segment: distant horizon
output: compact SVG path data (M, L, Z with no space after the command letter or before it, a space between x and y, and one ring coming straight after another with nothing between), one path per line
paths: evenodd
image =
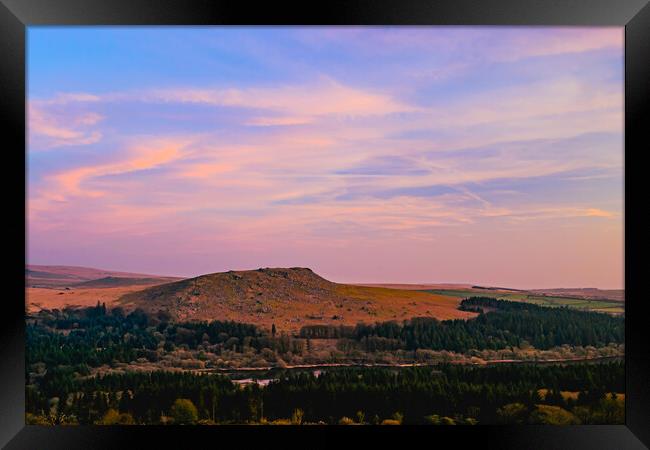
M624 286L624 194L623 171L624 27L493 27L477 26L373 27L67 27L27 27L27 261L83 262L82 267L122 267L121 271L189 276L226 271L233 267L308 267L331 281L364 284L467 284L527 289Z
M253 271L265 268L276 269L307 268L311 270L316 274L328 280L336 283L351 284L417 285L437 284L442 285L446 284L451 285L468 285L495 288L507 288L523 290L556 289L596 289L605 291L608 290L625 290L625 287L615 287L577 286L545 286L527 287L493 284L495 283L477 283L469 281L411 281L407 282L385 281L343 281L329 278L313 268L304 265L282 266L264 266L242 269L230 269L213 271L209 271L205 273L185 275L159 273L155 273L147 271L118 269L75 264L28 263L25 267L34 266L67 267L73 268L88 269L110 272L120 272L128 274L136 274L157 277L165 277L186 279L218 273L225 273L231 271Z

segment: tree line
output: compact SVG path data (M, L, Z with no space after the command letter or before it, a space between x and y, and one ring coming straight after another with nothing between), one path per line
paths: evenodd
M84 308L67 308L63 310L43 311L26 324L26 352L27 368L36 363L44 363L49 367L64 365L74 366L79 373L86 374L89 368L117 362L127 363L143 357L154 363L158 360L159 350L170 352L177 348L195 350L200 346L217 353L225 350L243 352L250 348L258 352L266 348L281 353L291 352L301 354L305 348L305 342L283 333L278 335L269 334L255 325L231 321L173 323L164 315L149 315L138 308L126 316L121 308L115 308L109 312L104 305L98 303L96 307Z
M300 332L301 337L346 339L341 346L369 351L403 349L412 350L420 349L447 350L465 353L469 350L499 349L521 346L524 342L543 350L566 344L578 346L598 346L624 342L624 319L601 313L581 311L565 307L551 308L520 302L505 301L487 297L473 297L462 301L459 309L481 313L478 317L468 320L457 319L440 321L429 317L413 318L402 322L390 321L368 324L359 323L354 327L320 325L303 327Z
M541 366L531 365L503 365L495 367L474 367L448 364L432 368L417 367L398 369L374 368L344 368L328 370L318 375L303 371L284 371L264 389L255 384L241 388L222 375L181 372L131 372L80 379L69 372L59 372L57 384L28 385L26 409L32 422L53 416L71 423L88 424L104 422L158 424L181 420L190 423L261 423L284 419L300 423L344 423L348 421L377 424L388 421L410 424L498 423L622 423L622 404L610 394L624 392L624 368L621 362L614 363ZM576 398L564 398L562 391L579 392ZM544 397L538 392L541 388L549 389Z

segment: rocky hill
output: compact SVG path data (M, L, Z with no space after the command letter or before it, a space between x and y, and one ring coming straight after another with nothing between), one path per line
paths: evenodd
M415 291L340 284L328 281L307 268L263 268L255 270L216 273L150 287L136 292L129 293L120 298L117 303L129 309L140 308L151 313L164 311L177 320L232 320L251 323L269 327L274 323L280 330L297 330L303 325L324 323L353 325L360 321L371 322L382 320L401 320L415 316L432 316L440 319L473 317L474 314L456 310L459 299Z

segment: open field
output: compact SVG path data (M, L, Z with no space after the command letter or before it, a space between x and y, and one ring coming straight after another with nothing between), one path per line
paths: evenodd
M473 296L479 296L530 303L542 306L553 307L567 306L573 308L598 312L604 312L612 314L620 314L624 313L624 304L617 300L597 300L581 299L570 297L559 297L544 295L537 295L526 292L500 292L469 290L455 289L456 290L444 289L434 289L424 291L434 294L461 298L465 298Z
M394 283L350 283L354 286L376 287L405 290L471 290L472 285L468 284L444 283L420 283L416 284Z
M538 289L530 290L531 293L550 296L568 297L575 298L581 298L595 300L613 300L621 302L625 302L625 292L623 289L613 290L608 290L589 288L578 289L564 288L557 288L555 289Z
M336 292L345 298L350 297L360 301L372 301L374 306L379 310L384 317L390 316L397 319L401 316L415 317L420 316L436 317L440 320L474 317L458 314L459 300L451 296L426 292L387 288L344 285L337 285Z
M464 298L475 296L480 296L531 303L536 305L554 307L563 306L597 312L604 312L612 314L624 314L624 290L605 290L590 288L567 288L522 290L494 287L482 287L469 284L440 283L400 284L387 284L361 284L357 286L381 287L405 290L417 290L445 296Z
M92 306L96 305L98 301L106 303L107 307L113 306L115 301L125 294L142 289L147 286L137 285L132 286L109 288L75 288L70 290L50 288L36 288L28 287L26 290L26 302L29 313L43 309L60 309L67 306Z

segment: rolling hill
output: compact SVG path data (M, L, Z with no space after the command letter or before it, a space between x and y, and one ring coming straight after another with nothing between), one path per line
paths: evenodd
M305 325L318 324L335 324L354 325L360 321L371 322L389 320L401 320L417 316L427 316L445 319L475 317L474 313L457 310L460 298L410 290L340 284L326 280L307 268L263 268L255 270L216 273L154 286L138 291L125 294L116 303L128 309L141 308L150 313L164 311L177 320L232 320L257 324L269 328L274 323L279 330L294 331Z
M621 289L612 289L606 290L594 288L556 288L554 289L535 289L530 291L530 292L541 295L550 296L559 296L570 297L594 300L609 300L623 302L625 301L625 290Z
M166 277L149 277L139 278L117 277L110 276L102 278L86 281L72 285L78 288L108 288L132 286L146 286L160 284L179 280L178 278Z
M158 276L74 266L45 265L27 265L25 270L26 286L26 306L29 311L36 311L43 308L47 309L62 308L69 306L83 307L95 305L97 301L111 305L116 299L129 292L162 283L167 283L182 279L175 277L164 277Z
M50 265L27 265L25 270L26 284L29 287L46 288L55 288L76 286L88 282L103 279L117 278L121 280L120 285L124 286L128 284L136 284L135 279L147 279L147 283L141 282L138 284L151 284L178 280L181 278L175 277L163 277L154 275L114 271L84 267L74 266ZM115 282L115 280L109 282Z

